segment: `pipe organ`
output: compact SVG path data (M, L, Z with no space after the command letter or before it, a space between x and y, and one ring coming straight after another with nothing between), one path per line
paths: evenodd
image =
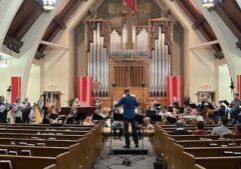
M93 96L100 97L105 97L109 95L109 60L107 56L108 56L109 36L109 22L107 21L89 21L87 22L88 38L88 50L87 54L88 60L88 76L92 77L93 78L94 86Z
M160 20L156 19L158 20L150 20L149 22L150 34L150 96L155 97L164 97L166 96L167 84L167 77L170 76L171 72L171 41L170 43L171 35L171 28L172 26L170 21L166 21Z
M132 40L134 43L134 48L132 49L127 49L126 45L124 45L128 43L128 30L126 24L124 24L123 28L116 27L112 27L112 29L110 37L111 41L110 52L111 57L128 58L147 57L148 57L148 36L149 38L148 31L148 27L146 26L136 26L132 25Z
M88 65L88 76L92 76L94 83L94 91L93 93L95 97L109 97L110 84L115 81L118 87L140 87L140 83L144 81L149 92L149 97L166 97L167 83L167 77L171 75L171 54L172 49L171 45L172 33L172 25L171 21L164 19L150 19L147 25L136 25L133 23L131 27L132 30L128 30L129 26L123 22L120 27L112 26L109 20L93 20L87 21ZM128 47L127 43L133 43L133 47ZM131 38L132 42L128 42Z

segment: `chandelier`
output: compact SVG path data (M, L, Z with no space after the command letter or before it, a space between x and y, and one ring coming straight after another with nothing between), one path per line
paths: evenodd
M55 9L55 5L57 0L40 0L40 2L42 5L45 11L50 11Z
M214 6L214 0L203 0L202 3L203 3L203 7L204 7L208 9L215 7Z

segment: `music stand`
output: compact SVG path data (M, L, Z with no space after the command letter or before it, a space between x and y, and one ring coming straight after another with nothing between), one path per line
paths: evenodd
M112 124L114 120L114 114L113 109L114 111L113 106L113 100L114 90L113 90L116 86L116 82L112 82L111 95L111 117L110 115L111 119L111 120L110 124L111 122L110 127L111 136L110 141L110 155L114 154L112 152L112 140L113 136L112 129Z
M145 110L144 103L144 90L145 84L142 80L141 84L142 92L142 112L144 115ZM144 147L144 138L145 128L142 134L142 158L144 159L143 153Z

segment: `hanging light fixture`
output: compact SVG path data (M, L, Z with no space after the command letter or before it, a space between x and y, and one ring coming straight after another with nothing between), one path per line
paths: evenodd
M207 8L208 9L213 8L215 4L214 1L215 0L203 0L203 7Z
M41 0L41 4L42 4L45 11L50 11L55 9L55 5L57 0Z
M218 3L222 3L222 0L202 0L203 7L208 8L206 9L211 9L215 7Z

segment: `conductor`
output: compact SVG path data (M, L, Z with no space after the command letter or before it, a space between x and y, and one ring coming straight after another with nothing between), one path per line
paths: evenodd
M123 115L124 123L125 139L125 143L126 145L122 148L130 148L130 143L129 132L128 127L130 122L131 123L132 129L132 134L136 149L137 148L139 147L138 143L138 139L137 135L136 126L135 116L136 116L135 112L135 108L139 105L138 104L135 97L131 96L129 88L124 90L125 95L122 98L115 106L116 107L123 106L124 111Z

